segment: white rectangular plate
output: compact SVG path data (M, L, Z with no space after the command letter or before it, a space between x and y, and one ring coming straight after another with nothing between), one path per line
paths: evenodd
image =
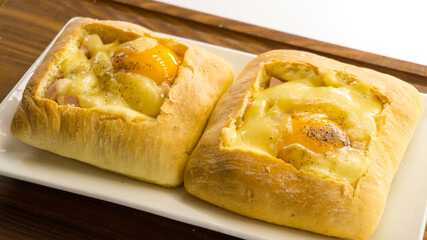
M294 240L311 239L333 239L327 237L303 231L271 224L237 215L202 201L188 194L183 187L168 189L135 180L90 166L80 162L37 149L22 143L11 136L9 129L12 117L21 98L24 89L29 79L37 68L56 39L56 37L0 105L0 174L6 176L31 182L79 194L116 203L176 220L247 239L290 239ZM370 239L422 239L426 220L427 186L427 107L425 107L422 119L402 162L399 170L393 182L383 217L379 227ZM209 51L222 57L233 65L237 76L246 64L254 55L207 44L174 37L181 40L202 46ZM427 103L427 95L422 94L423 99Z

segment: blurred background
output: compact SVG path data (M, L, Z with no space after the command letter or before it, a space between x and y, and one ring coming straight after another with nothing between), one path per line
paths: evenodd
M420 64L427 65L427 1L423 0L392 1L382 0L371 1L367 0L358 1L354 0L298 0L219 0L211 1L189 0L159 0L162 2L211 14L276 30L314 39L385 56L395 58Z

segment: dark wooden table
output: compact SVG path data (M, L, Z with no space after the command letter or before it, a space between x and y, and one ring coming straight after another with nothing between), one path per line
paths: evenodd
M427 66L420 65L333 45L226 19L151 1L121 0L110 1L82 0L57 1L53 0L0 0L0 100L2 100L47 46L56 34L71 17L78 16L129 21L140 24L153 30L257 54L268 50L281 48L306 50L346 62L375 69L398 77L411 83L422 92L427 92ZM179 222L111 203L5 177L0 176L0 239L111 239L236 239L229 236L209 230ZM423 240L427 240L426 233Z

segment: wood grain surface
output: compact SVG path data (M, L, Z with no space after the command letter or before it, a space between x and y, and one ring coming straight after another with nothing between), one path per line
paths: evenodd
M427 92L427 81L426 66L401 61L368 54L351 49L327 50L334 46L320 42L245 24L155 2L146 1L120 0L115 1L77 0L62 1L58 0L0 0L0 95L0 101L4 98L42 52L57 33L70 18L77 16L128 21L136 23L156 31L214 44L225 47L257 54L274 49L295 49L306 50L349 63L373 69L396 76L412 84L423 92ZM168 219L122 206L5 177L0 177L0 239L214 239L236 239L230 236ZM426 234L423 240L427 240Z

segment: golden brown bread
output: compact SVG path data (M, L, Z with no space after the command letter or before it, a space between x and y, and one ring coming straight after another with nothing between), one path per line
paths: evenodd
M149 30L134 24L117 21L101 21L85 18L72 21L56 42L30 80L24 92L22 100L13 118L11 129L12 134L25 143L108 170L139 179L169 187L176 186L182 183L184 170L188 157L198 140L206 124L214 105L233 79L233 69L228 63L201 48L159 36ZM49 87L61 73L60 64L68 58L67 51L73 46L82 44L83 33L98 34L104 42L112 42L117 39L120 43L133 40L139 37L151 37L183 57L177 74L157 117L148 121L148 117L128 119L122 114L109 113L95 108L85 108L68 105L60 105L44 96Z
M243 215L273 223L297 228L335 237L365 239L371 235L378 225L383 212L391 183L408 144L422 114L423 102L417 90L410 85L394 77L371 70L350 65L306 52L283 50L277 50L262 54L250 62L225 94L221 98L214 110L204 134L191 155L184 176L184 185L188 192L202 199L229 210ZM381 104L380 112L374 116L376 126L365 145L353 143L351 147L362 154L362 159L366 164L363 174L353 183L330 175L323 175L310 170L305 170L283 160L276 155L260 151L242 144L233 147L233 143L226 143L236 136L237 129L249 119L245 114L251 106L255 95L262 91L268 85L265 68L273 64L290 67L276 70L273 76L286 81L287 71L293 71L297 68L309 69L309 73L314 75L315 80L321 80L320 86L324 87L327 81L322 79L329 74L338 77L348 85L355 84L367 88L366 93L375 97ZM310 156L319 156L302 147L302 152ZM322 158L333 151L324 151Z

